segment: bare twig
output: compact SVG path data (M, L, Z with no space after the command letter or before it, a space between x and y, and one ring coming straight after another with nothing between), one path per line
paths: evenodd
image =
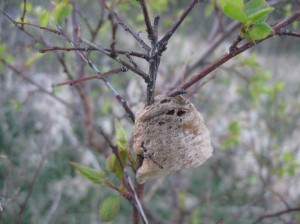
M151 40L151 42L155 42L155 34L152 26L150 20L149 15L145 2L145 0L139 0L139 2L141 6L142 12L143 10L144 19L146 27L146 32L147 30L149 40Z
M98 77L98 79L102 80L105 84L110 90L114 95L117 101L122 105L124 109L127 113L132 122L135 120L133 112L132 112L127 103L119 94L111 84L102 74L100 71L92 62L87 56L80 51L76 51L80 56L90 67L96 74ZM64 32L60 26L56 23L56 25L60 33L72 46L76 48L77 46Z
M254 41L249 41L232 51L227 52L213 63L207 66L201 71L187 80L187 81L178 87L174 90L173 90L167 95L172 96L177 95L179 91L183 90L182 89L186 90L200 80L220 66L232 58L250 48L267 39L276 35L281 35L282 31L282 29L297 19L300 18L300 10L298 10L291 16L278 23L274 26L273 27L273 32L267 37L261 40Z
M80 113L67 102L57 96L51 92L50 92L47 90L42 86L27 76L22 70L18 68L13 65L12 65L3 59L0 59L0 61L13 71L18 75L28 82L37 87L39 91L40 91L50 96L59 102L71 109L76 113Z
M190 2L190 3L186 8L178 19L170 28L162 38L159 42L160 47L159 50L160 52L164 51L169 40L177 29L181 24L194 7L197 3L201 2L203 2L198 0L194 0Z
M97 79L99 77L96 75L92 76L90 76L78 79L68 81L55 84L52 85L52 87L57 87L67 85L73 85L77 83L79 83L93 79ZM126 71L127 70L123 68L125 67L122 68L114 69L107 72L102 73L102 75L106 76L109 75L115 74Z
M146 81L144 82L148 82L149 79L147 74L140 70L141 69L136 68L128 63L119 58L117 55L114 56L108 52L103 48L100 46L83 39L82 41L88 45L96 49L106 55L110 57L126 67L143 78Z
M278 217L285 214L294 212L298 212L300 211L300 207L295 207L297 208L290 208L283 210L272 213L267 214L263 215L256 220L253 224L256 224L261 222L262 220L270 218Z
M27 11L26 6L27 8L27 4L26 0L23 0L23 12L21 18L20 17L21 22L24 22L26 13ZM24 24L22 24L21 27L21 29L24 29Z
M48 153L45 153L42 157L37 168L34 173L31 181L29 185L29 188L27 192L26 196L24 200L19 206L20 209L16 218L16 222L14 222L18 224L21 223L21 220L27 204L30 197L31 197L36 181L38 176L41 171L42 167L43 167L47 157Z
M99 51L99 48L89 47L76 47L78 48L72 47L66 47L52 46L54 47L43 48L38 51L41 53L45 53L49 51L82 51L86 52L91 51ZM119 54L128 55L126 54L133 56L141 58L148 60L147 57L147 55L142 53L132 51L116 50L115 48L115 53ZM102 49L108 53L112 53L112 49L106 48L104 48Z
M130 33L137 41L142 47L144 49L148 52L150 51L150 47L139 37L139 35L135 32L119 17L117 13L113 11L105 4L104 0L99 0L100 4L102 4L108 12L116 18L120 26L121 25L125 31Z

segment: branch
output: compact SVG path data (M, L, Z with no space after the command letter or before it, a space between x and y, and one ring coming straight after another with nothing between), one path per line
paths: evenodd
M26 0L23 0L23 13L20 19L22 23L23 21L24 23L26 12L27 12L26 8L27 4ZM24 24L22 24L21 29L24 29Z
M129 69L143 78L145 81L147 83L149 79L147 74L142 71L139 69L132 66L128 63L119 58L117 55L114 56L106 51L105 49L100 46L82 39L83 42L90 46L94 48L111 58L115 60Z
M300 207L295 207L297 208L287 208L289 209L279 211L272 213L264 215L258 218L253 224L256 224L260 222L265 219L270 218L277 217L283 215L287 213L295 212L299 212L300 211Z
M77 83L79 83L93 79L97 79L99 77L96 75L92 76L90 76L78 79L68 81L55 84L52 85L53 88L62 86L67 85L73 85ZM102 73L103 77L104 76L115 74L126 71L127 69L123 67L123 68L114 69L107 72Z
M190 2L190 3L184 11L179 18L170 28L164 36L159 42L160 47L159 51L164 51L169 40L174 33L184 20L194 7L197 3L202 2L201 0L194 0Z
M145 0L139 0L139 2L141 6L142 12L143 10L144 19L146 27L146 30L148 34L148 37L151 42L155 42L155 36L156 36L150 21L149 15L145 2Z
M129 107L127 103L120 95L111 84L102 74L100 71L92 62L88 57L88 56L84 54L80 51L77 51L77 52L80 56L90 67L96 74L98 77L98 79L102 80L105 84L110 90L114 95L117 101L122 105L124 109L127 113L130 119L134 122L135 118L133 113ZM61 34L72 46L76 48L77 47L75 43L65 34L60 26L56 23L56 25Z
M146 217L140 201L129 175L122 161L119 151L117 147L113 145L109 138L104 131L100 128L97 129L97 130L100 135L101 135L108 144L115 155L122 169L125 179L127 186L132 194L133 198L133 204L134 206L138 211L143 220L144 224L148 224L148 221Z
M26 75L25 75L23 71L15 67L7 62L3 59L0 59L0 61L13 71L24 79L28 82L37 87L39 91L45 93L61 103L71 109L77 114L79 113L78 111L67 102L62 99L58 97L54 94L45 89L44 87L37 83Z
M211 72L232 58L236 56L250 48L267 39L276 35L281 35L283 29L294 21L300 18L300 10L298 10L291 16L287 18L273 26L273 31L270 35L265 38L261 40L254 41L249 41L239 47L234 48L236 49L230 51L219 58L218 60L211 64L207 66L201 71L188 79L188 80L179 86L175 89L169 92L168 96L174 96L179 94L182 90L186 90L187 89L209 74Z
M78 48L72 47L64 47L54 46L52 47L44 48L39 50L40 53L45 53L49 51L82 51L86 52L91 51L99 51L99 49L98 48L90 47L76 47ZM132 51L116 50L115 49L115 53L125 55L129 55L141 58L148 60L148 58L146 54L141 53ZM108 52L112 53L112 49L107 48L103 48L103 50Z
M120 25L122 26L124 30L130 33L137 41L142 47L144 49L148 52L150 51L150 47L139 37L137 33L136 33L119 17L117 13L113 11L105 4L104 0L99 0L100 4L102 4L108 12L116 18L119 24Z

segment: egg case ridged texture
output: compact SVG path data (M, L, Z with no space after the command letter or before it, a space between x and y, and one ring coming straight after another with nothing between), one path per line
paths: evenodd
M144 107L137 113L134 131L134 148L139 155L143 155L145 158L142 165L138 170L136 175L138 183L144 183L147 179L164 176L173 171L185 168L201 166L212 154L213 150L211 144L209 132L204 123L204 119L191 102L183 96L169 97L160 95L156 97L154 104Z

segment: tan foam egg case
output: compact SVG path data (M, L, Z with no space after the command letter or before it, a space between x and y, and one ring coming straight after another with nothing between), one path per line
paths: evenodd
M137 171L136 175L138 183L143 183L148 179L157 177L161 177L173 171L185 168L201 166L208 158L212 156L213 149L211 145L210 136L209 132L204 123L204 119L191 102L183 96L170 97L162 96L156 96L154 104L144 107L137 113L134 131L134 147L137 153L145 157L142 165Z

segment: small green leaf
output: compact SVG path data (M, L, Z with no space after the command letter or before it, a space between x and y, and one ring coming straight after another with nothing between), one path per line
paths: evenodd
M59 23L66 18L67 18L72 11L72 5L65 2L62 2L58 4L55 7L54 12L53 10L52 15Z
M121 148L127 150L129 149L127 138L127 135L124 129L121 125L118 120L115 120L116 139L116 144L118 148Z
M268 16L274 9L275 8L269 7L268 8L262 9L249 15L248 17L251 21L251 23L260 22L264 22L266 21Z
M237 20L243 23L247 22L247 16L244 10L244 1L242 0L219 0L219 3L224 13L225 14L229 17L235 20Z
M6 45L4 44L0 44L0 57L2 57L6 52Z
M14 109L19 110L22 108L22 103L16 100L11 100L11 103L14 108Z
M235 135L235 136L239 134L240 132L240 124L238 122L234 121L235 122L231 122L228 128L228 130L233 134L231 135Z
M273 31L272 27L271 27L266 23L259 23L254 25L253 26L248 32L249 38L249 39L253 41L258 40L264 39L265 38Z
M252 0L247 3L246 3L245 8L245 12L248 16L249 15L258 11L266 7L266 4L265 0Z
M99 211L99 214L102 220L106 222L110 222L110 221L114 220L119 213L120 209L121 197L119 196L114 196L112 195L108 197L101 203Z
M205 8L204 12L204 16L207 18L208 17L213 13L214 7L212 3L209 3Z
M40 26L47 26L47 25L49 21L50 16L48 11L43 9L42 10L39 14L39 17L38 18Z
M111 154L106 160L106 169L111 172L115 174L116 177L121 178L123 177L123 170L121 165L115 154ZM128 155L128 151L127 150L119 149L119 152L121 160L124 166L125 166Z
M115 166L116 156L112 153L106 160L106 169L111 172L115 172Z
M74 162L70 162L71 165L76 169L86 178L92 182L96 184L102 184L106 181L106 177L105 173L101 170L91 169L93 168L84 167L80 165L79 164Z
M26 11L29 13L31 13L32 9L32 5L28 2L26 2ZM20 8L23 12L24 8L24 2L22 2L20 6Z

